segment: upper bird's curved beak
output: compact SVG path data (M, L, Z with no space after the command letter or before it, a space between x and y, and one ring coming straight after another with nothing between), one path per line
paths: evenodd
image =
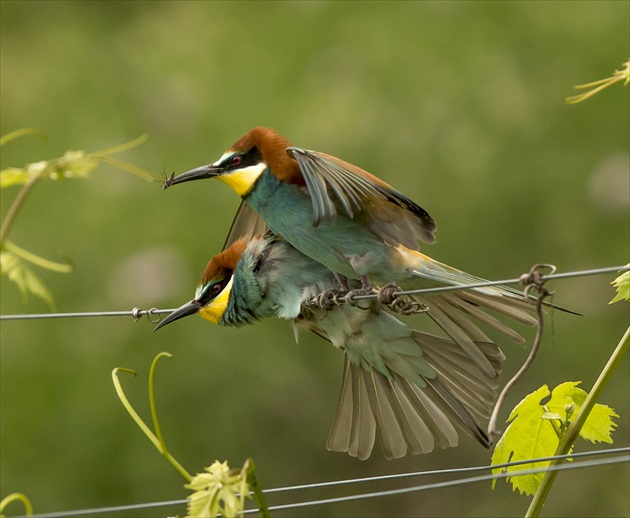
M199 312L202 308L202 304L196 300L192 300L175 310L171 313L154 328L154 332L155 331L164 326L170 323L182 318Z
M201 179L211 178L219 175L223 172L222 168L218 167L213 164L209 164L185 172L177 176L173 173L170 177L166 178L162 185L162 189L166 189L172 185Z

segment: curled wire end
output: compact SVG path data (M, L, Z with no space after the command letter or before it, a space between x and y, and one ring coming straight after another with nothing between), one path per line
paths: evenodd
M536 310L538 325L535 339L528 357L516 374L507 382L497 399L489 420L487 435L491 438L502 435L502 431L498 429L497 424L498 415L507 394L510 390L527 370L534 360L540 346L543 332L543 309L544 299L553 294L544 287L546 280L541 271L542 269L546 269L550 270L549 275L553 275L557 269L554 265L548 264L535 264L528 273L524 274L519 277L519 282L525 285L524 293L526 297L530 298L529 291L534 288L538 293L538 297L536 297Z
M377 300L382 304L388 307L391 311L405 315L409 315L421 313L428 311L428 307L424 304L415 300L411 297L400 293L404 290L392 281L382 287L377 294Z
M147 318L152 324L156 324L160 322L161 320L161 316L154 312L158 311L157 308L153 307L146 311Z
M545 269L549 270L549 275L552 275L556 273L557 269L556 265L541 263L533 265L529 272L520 276L518 281L523 285L525 285L524 293L526 297L530 297L529 292L533 289L537 291L541 295L546 296L552 294L544 286L546 280L541 270Z
M403 290L394 282L390 282L382 287L377 294L377 299L380 303L386 305L392 305L399 295L397 294Z
M135 322L139 321L141 317L146 314L147 318L151 323L156 324L160 322L161 318L160 314L156 313L159 310L156 308L151 308L148 310L143 310L136 307L131 310L131 315L134 319Z

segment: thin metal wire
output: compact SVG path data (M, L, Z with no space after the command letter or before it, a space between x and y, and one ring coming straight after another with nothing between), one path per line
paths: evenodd
M90 312L47 313L41 314L2 315L0 315L0 320L20 320L43 319L66 318L101 317L110 317L131 316L137 321L143 316L151 316L155 315L168 314L172 313L176 309L157 309L153 308L148 310L143 310L135 308L130 311L112 311Z
M63 313L0 315L0 320L19 320L65 318L98 317L108 317L131 316L136 320L145 315L149 317L173 312L175 309L156 309L142 310L135 308L130 311L73 312ZM487 281L455 286L447 286L398 292L396 296L424 294L453 291L499 285L517 284L521 282L520 278L495 281ZM543 280L571 278L619 272L630 271L630 265L619 266L552 274L542 276ZM356 295L352 298L357 300L377 297L377 294Z
M598 450L562 455L558 455L515 461L489 466L477 466L413 472L399 473L394 474L323 482L269 489L262 491L267 494L296 490L301 490L325 487L396 479L435 475L445 475L483 471L491 469L501 469L520 465L572 458L576 458L607 455L630 452L630 447L620 447L603 450Z
M403 488L343 496L332 498L278 505L269 507L269 511L293 509L318 505L339 503L363 499L396 495L407 493L462 485L504 478L541 473L547 471L559 471L577 469L615 464L626 462L630 462L630 456L624 455L598 461L585 461L577 463L555 465L547 468L537 468L525 470L521 470L517 472L504 472L495 474L483 475L473 477ZM256 513L258 509L245 510L244 513Z
M521 283L521 278L514 278L505 280L491 281L485 281L463 285L438 287L397 292L397 295L403 295L426 294L477 288L500 285L504 285L517 284ZM629 271L630 265L621 266L577 271L544 275L542 276L542 280L561 279L579 277ZM371 298L377 296L376 294L370 294L368 295L360 295L353 297L356 299Z
M553 470L574 469L607 465L630 461L630 455L619 455L613 458L577 462L555 466L551 469L545 467L526 470L499 473L446 481L404 488L376 492L356 494L334 498L272 506L269 510L277 510L286 509L369 498L460 485L489 480L542 472L548 469ZM440 475L501 469L513 466L543 462L559 459L591 457L630 452L630 447L616 448L523 460L489 466L481 466L386 475L309 484L262 490L266 494L285 491L310 489L331 486L405 478L430 475ZM88 509L33 514L30 518L59 518L67 516L78 516L90 514L98 514L188 504L188 499L175 500L125 505ZM249 509L244 513L255 513L258 509Z
M181 499L177 500L157 502L152 502L141 504L133 504L96 508L84 509L45 513L37 513L26 516L26 515L17 516L14 518L61 518L75 516L82 516L92 514L100 514L153 508L170 506L173 505L180 505L189 503L187 499Z

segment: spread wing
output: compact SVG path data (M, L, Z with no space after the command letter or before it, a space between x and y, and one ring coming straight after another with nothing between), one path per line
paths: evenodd
M295 159L300 169L313 204L313 225L317 226L324 222L335 222L338 209L343 209L349 217L359 221L390 244L395 245L401 244L412 249L418 249L417 240L431 243L435 241L434 233L436 226L432 217L423 209L414 202L378 178L355 166L330 155L290 146L286 151L289 156Z
M266 234L268 228L263 218L246 203L242 201L237 211L232 223L222 250L226 250L236 241L242 237L246 237L246 242L250 242L254 236Z

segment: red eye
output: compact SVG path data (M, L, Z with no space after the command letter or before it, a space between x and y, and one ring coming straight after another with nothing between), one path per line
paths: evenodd
M243 157L240 155L234 155L231 159L231 164L235 166L237 166L241 164L243 160Z
M215 294L215 295L220 293L222 289L221 285L222 284L218 283L214 285L213 285L211 289L212 293Z

